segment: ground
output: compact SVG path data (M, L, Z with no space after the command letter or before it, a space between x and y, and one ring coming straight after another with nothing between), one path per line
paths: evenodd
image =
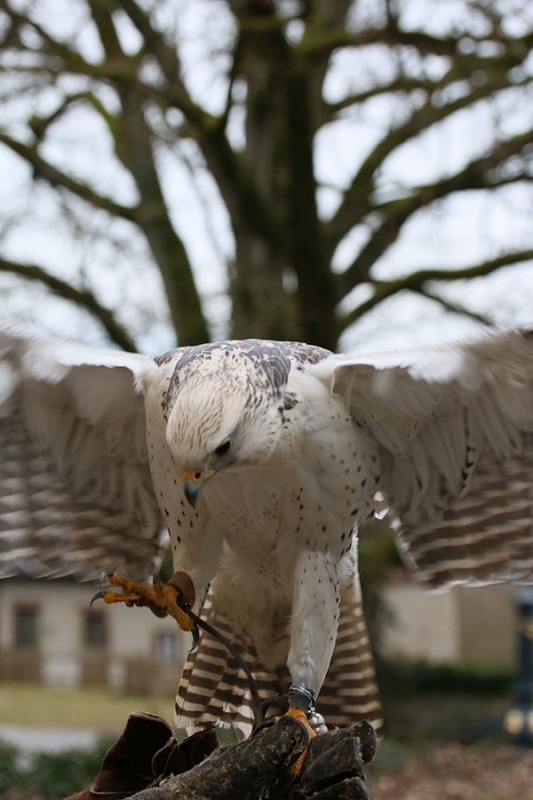
M421 692L392 698L389 690L388 709L389 730L372 765L367 769L367 778L374 800L533 800L533 749L510 744L504 735L501 724L505 713L513 703L509 692L463 694L456 692Z
M374 800L533 800L533 749L519 747L505 743L499 728L499 722L512 699L504 694L485 696L468 696L453 694L424 693L414 697L402 697L389 706L389 731L374 762L367 771L369 784ZM47 689L21 684L0 684L0 723L41 727L52 726L95 729L101 732L119 734L130 711L141 710L157 713L171 719L173 702L171 698L128 697L108 694L96 690L83 692Z
M102 734L110 734L119 735L132 711L141 711L158 714L172 721L174 701L171 697L157 697L137 696L109 693L99 689L85 689L81 691L65 688L54 688L25 683L10 683L1 681L0 686L0 724L23 725L40 728L51 727L86 729L95 730Z
M382 752L368 771L367 778L374 800L533 800L533 750L511 745L488 743L466 745L455 741L429 745L415 753L395 752L394 747L383 746Z

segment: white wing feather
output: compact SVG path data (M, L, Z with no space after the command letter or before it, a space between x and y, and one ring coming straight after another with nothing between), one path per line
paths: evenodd
M336 393L342 396L355 422L371 433L379 444L382 473L381 490L405 527L402 543L404 551L417 528L417 548L431 549L431 540L445 511L468 491L481 459L490 460L492 475L502 469L498 464L510 459L528 460L518 455L525 449L529 457L533 439L527 434L533 431L533 331L499 331L469 343L365 357L339 355L325 360L312 369ZM461 567L457 555L457 570L446 569L447 580L469 580L475 577L477 563L472 559ZM497 557L498 579L505 577L506 567L501 537ZM512 526L506 528L508 560L517 555L512 543ZM460 538L456 535L447 555L448 567L455 546L460 553ZM522 523L516 527L524 554L524 527ZM486 551L482 557L487 563L493 556ZM485 569L483 580L491 579L490 570ZM489 550L494 537L483 540ZM480 491L481 481L474 481L474 490ZM507 572L516 576L515 563ZM440 546L443 540L442 527L438 535ZM533 530L529 550L533 551ZM457 527L459 520L456 513L453 518ZM467 548L463 546L462 553L466 559ZM449 523L446 528L449 535L452 527Z
M91 347L35 336L8 327L0 330L0 422L7 437L16 423L21 429L18 439L18 459L32 464L45 475L44 490L50 492L50 504L59 503L64 511L63 517L72 519L70 540L65 535L65 554L76 547L89 549L86 541L91 532L97 546L98 536L95 515L99 516L102 536L112 531L112 541L121 552L120 564L139 573L141 552L146 559L146 572L153 566L159 543L162 524L153 489L146 451L144 399L139 386L147 371L157 368L151 357ZM93 573L105 564L119 567L112 547L102 548L99 557L91 563ZM10 532L2 533L0 570L9 571ZM28 519L26 552L41 557L32 531L34 524ZM123 543L132 546L143 539L138 556L124 554ZM27 507L31 507L29 478L25 487ZM7 480L13 466L3 464ZM73 496L71 507L64 500L69 494ZM34 459L40 452L45 457L37 463ZM49 564L45 571L55 572Z

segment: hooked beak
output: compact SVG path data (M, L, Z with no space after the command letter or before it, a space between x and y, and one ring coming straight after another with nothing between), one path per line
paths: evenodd
M188 470L182 470L183 488L185 496L189 504L190 504L194 509L201 489L206 480L214 473L212 471L202 472L199 470L192 471Z

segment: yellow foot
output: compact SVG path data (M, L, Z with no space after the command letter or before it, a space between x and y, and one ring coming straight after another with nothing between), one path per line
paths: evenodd
M165 585L155 575L152 585L130 580L115 572L104 572L102 577L112 585L120 587L122 592L106 591L99 592L92 598L91 603L97 599L103 599L107 604L123 602L129 607L136 606L140 607L145 606L158 616L162 617L169 615L175 619L182 630L189 631L193 629L194 622L187 612L193 606L195 595L193 583L187 574L183 572L176 572Z
M316 734L313 728L309 723L307 719L307 713L294 705L290 704L288 710L285 715L294 717L304 724L308 729L310 738L316 736ZM308 747L305 750L294 763L291 768L291 772L297 775L300 775L302 770L305 759L307 755Z

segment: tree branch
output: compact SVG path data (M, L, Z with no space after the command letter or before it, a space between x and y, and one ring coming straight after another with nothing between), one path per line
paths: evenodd
M114 342L124 350L132 352L136 352L136 346L123 326L116 320L112 311L101 304L90 290L80 290L52 275L37 265L14 262L0 257L0 271L14 273L26 279L43 284L56 295L85 308L100 322Z
M52 37L45 28L28 16L14 10L12 6L5 0L0 0L0 10L4 12L11 20L16 29L26 25L34 30L38 35L46 44L46 53L47 57L53 56L59 58L69 64L76 64L80 66L83 73L85 67L89 66L79 53L70 49L68 46Z
M126 76L122 74L112 81L122 104L122 112L115 118L103 115L114 139L116 154L130 172L136 183L141 199L135 207L123 206L98 194L90 187L77 181L61 170L52 166L39 155L37 143L31 147L0 132L0 140L31 164L36 176L45 180L52 186L65 188L88 202L93 206L136 223L140 227L147 239L160 270L166 290L173 322L181 344L196 344L208 340L209 334L194 281L190 262L182 241L178 237L170 219L163 195L153 155L153 135L145 117L144 105L147 95L144 85L138 78L136 68ZM139 63L139 53L131 59L123 54L107 0L89 0L89 6L107 57L106 63L127 63L130 67ZM171 49L154 30L158 46L165 46L167 55ZM70 72L69 52L65 53L60 49L60 55L65 55L65 70ZM130 7L139 10L135 3L129 2ZM95 108L102 115L103 108ZM75 61L74 73L78 65Z
M296 52L310 60L318 58L323 59L336 49L345 46L360 47L383 42L385 34L383 28L368 28L362 31L352 32L342 25L328 27L322 26L312 29L307 27L305 34L295 48Z
M330 122L333 117L342 111L355 105L359 105L370 99L384 94L401 93L408 93L420 89L430 92L437 88L436 82L424 77L413 77L402 74L397 76L387 83L375 85L366 90L358 91L348 95L341 100L333 103L325 101L323 105L324 111L324 123Z
M154 28L148 15L134 0L118 0L118 4L127 15L142 37L145 45L145 51L153 55L166 80L166 84L159 87L159 93L166 98L171 104L181 111L189 122L203 129L210 127L214 124L214 118L193 101L182 79L181 72L181 66L178 49L169 45L161 32Z
M278 223L271 211L262 201L252 181L248 177L237 154L233 151L225 135L224 113L219 119L209 114L192 100L182 80L178 51L167 44L162 33L153 27L149 18L134 0L119 0L120 5L143 37L148 51L155 57L167 81L165 85L157 89L157 95L167 103L183 112L189 126L182 132L194 139L200 148L216 180L233 219L244 220L247 227L257 230L264 236L280 245L283 239Z
M86 0L91 11L91 15L97 29L103 47L107 57L113 59L122 59L125 55L122 49L112 16L110 9L111 5L107 1L102 3L102 0Z
M320 29L305 36L297 47L300 53L310 57L317 55L331 54L334 50L344 47L361 47L376 43L384 43L391 47L396 45L415 48L421 55L462 56L457 46L462 38L467 38L474 43L483 44L491 40L504 45L511 44L515 50L522 49L524 57L533 43L533 35L523 36L520 40L505 36L494 27L490 33L478 36L467 30L457 36L438 37L419 30L407 30L399 26L397 17L390 16L386 26L369 28L363 30L351 31L343 25Z
M403 225L414 213L436 201L458 191L475 190L498 187L522 180L532 180L524 171L498 177L490 174L531 143L531 130L501 142L487 155L469 162L462 171L439 181L434 184L417 187L406 197L390 201L375 207L374 211L382 214L382 223L375 229L366 245L348 268L338 276L339 293L344 296L359 282L368 280L371 267L390 245L396 241Z
M427 290L428 289L419 289L414 291L424 298L434 301L440 305L449 312L468 317L489 327L493 326L494 322L485 315L473 311L458 303L453 302Z
M135 86L127 82L117 87L122 109L116 136L116 152L135 180L140 199L135 215L135 220L145 235L161 274L166 291L172 320L181 345L203 343L209 339L209 333L196 286L188 253L172 222L165 200L153 152L153 134L147 120Z
M432 281L437 282L441 281L448 283L455 280L467 280L491 274L501 268L533 259L533 248L521 251L509 252L476 265L454 269L436 268L421 270L396 280L386 281L372 281L374 293L370 298L347 314L340 317L342 328L344 330L384 300L402 291L408 290L416 292L435 300L445 305L447 301L437 295L434 295L426 289L425 284ZM487 319L466 309L462 310L458 305L451 309L459 313L465 313L487 324L491 324Z
M33 19L13 9L6 0L0 0L0 10L4 11L12 22L13 29L10 36L18 35L18 29L23 26L27 26L33 29L43 41L43 47L39 50L33 47L25 47L19 39L17 49L39 55L43 61L41 67L32 67L37 71L45 71L55 75L65 72L97 78L107 78L111 80L122 79L135 79L140 61L143 53L132 56L117 53L114 57L103 62L93 63L86 61L78 52L51 36L49 32Z
M45 116L39 116L35 115L30 118L28 122L29 126L38 140L42 140L46 132L50 125L58 120L70 107L76 103L89 103L97 112L102 117L112 134L116 124L116 119L105 107L99 98L92 91L86 90L67 95L64 99L53 112Z
M373 183L376 173L390 154L411 139L460 110L472 106L477 102L488 98L509 85L506 76L503 71L492 76L491 80L480 86L473 86L468 94L453 101L439 106L435 106L432 94L428 95L426 102L410 116L404 124L389 131L371 152L361 165L345 193L344 198L333 218L325 225L325 232L331 249L335 248L340 241L354 225L358 223L368 210L368 198L373 189ZM447 85L454 82L454 78L433 85L433 91L441 90Z
M135 223L138 213L138 207L131 207L125 206L99 194L86 184L79 182L45 160L39 155L36 146L29 146L17 140L0 131L0 141L27 162L33 169L35 176L44 180L52 186L65 188L94 207L104 210L113 215Z

